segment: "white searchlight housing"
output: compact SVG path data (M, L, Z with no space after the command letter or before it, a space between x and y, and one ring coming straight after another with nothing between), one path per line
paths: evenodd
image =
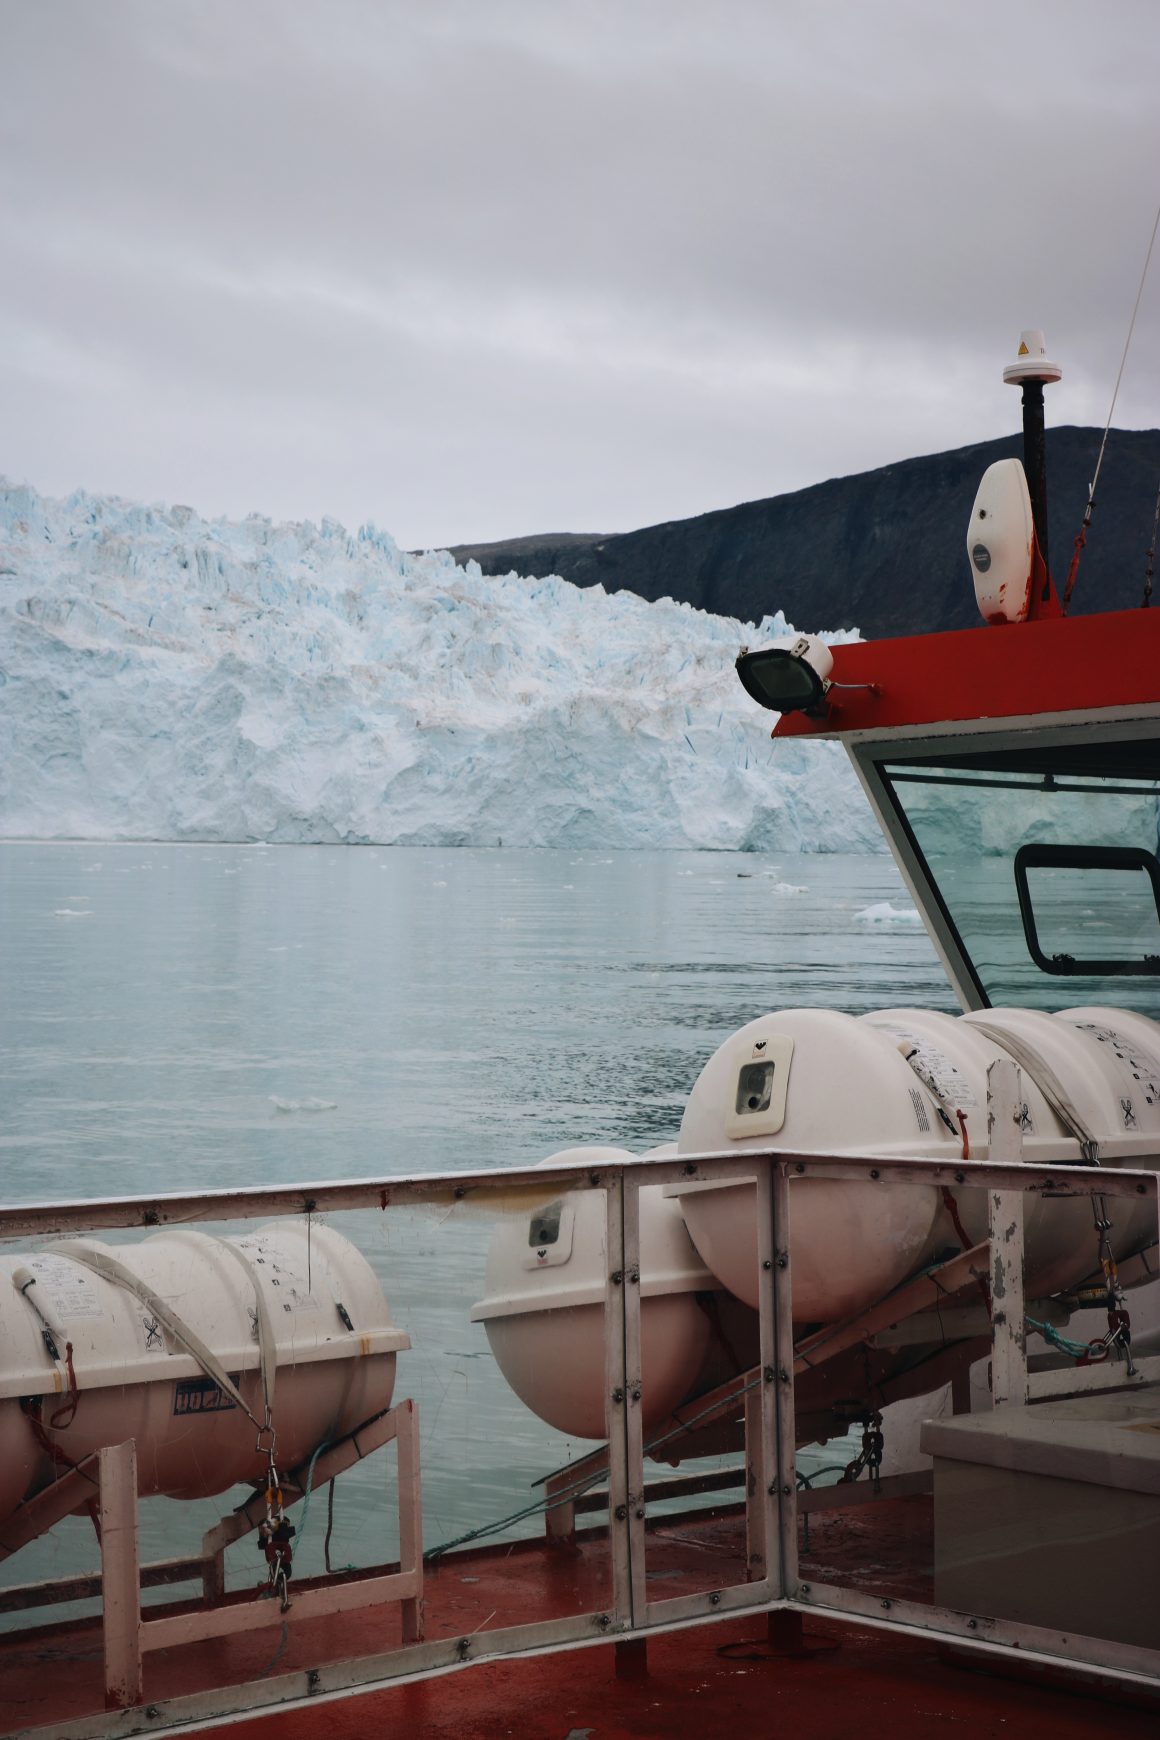
M966 541L977 603L984 620L991 625L1027 621L1031 611L1036 545L1034 518L1024 467L1017 457L994 462L984 473L971 512Z
M761 706L780 713L799 711L811 714L822 711L834 663L832 652L819 636L803 635L787 645L749 650L743 648L736 662L737 674L747 693Z

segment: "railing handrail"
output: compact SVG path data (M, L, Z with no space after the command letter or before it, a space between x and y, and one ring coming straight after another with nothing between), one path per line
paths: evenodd
M771 1162L796 1177L858 1180L868 1174L875 1183L1009 1189L1058 1196L1105 1194L1157 1200L1160 1170L1137 1167L1093 1167L1065 1161L1008 1163L868 1153L831 1153L770 1147L705 1151L674 1156L594 1157L590 1166L574 1164L386 1175L359 1179L266 1185L0 1205L0 1241L115 1228L148 1230L197 1223L410 1206L449 1207L479 1194L546 1194L559 1189L601 1188L625 1174L647 1174L654 1183L711 1182L754 1175L754 1169Z

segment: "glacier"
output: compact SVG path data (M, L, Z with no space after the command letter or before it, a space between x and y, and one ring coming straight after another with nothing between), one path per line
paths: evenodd
M311 843L836 851L881 850L879 833L840 747L770 742L770 719L743 694L732 667L739 647L793 634L780 612L748 625L665 599L655 603L551 578L489 577L441 552L408 554L372 525L351 534L337 523L204 520L192 508L148 506L79 492L57 501L0 480L0 837Z

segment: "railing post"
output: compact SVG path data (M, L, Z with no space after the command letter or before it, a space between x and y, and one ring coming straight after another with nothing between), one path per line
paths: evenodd
M624 1175L610 1174L606 1186L606 1271L604 1323L604 1365L609 1467L609 1530L613 1592L613 1624L618 1631L628 1631L633 1623L631 1550L628 1524L630 1496L629 1441L627 1422L629 1378L627 1369L625 1258L626 1228Z
M773 1162L770 1168L772 1191L772 1214L775 1251L775 1343L777 1378L775 1390L777 1477L780 1488L778 1511L779 1535L779 1581L783 1598L795 1595L798 1577L796 1453L796 1424L794 1386L794 1344L792 1310L792 1279L790 1261L790 1217L789 1174L785 1162Z
M992 1316L991 1390L993 1407L1026 1404L1028 1396L1024 1283L1024 1197L1021 1191L993 1189L988 1192L990 1232L990 1285ZM990 1162L1015 1166L1022 1163L1021 1082L1019 1067L1010 1059L996 1059L988 1069L988 1125Z
M795 1437L793 1383L792 1289L789 1254L788 1178L782 1163L773 1158L760 1164L757 1179L757 1240L760 1347L759 1390L753 1406L746 1409L747 1429L760 1418L760 1449L747 1445L751 1483L756 1483L764 1503L763 1572L770 1578L775 1599L791 1597L797 1581Z
M402 1637L404 1645L421 1642L424 1636L424 1619L421 1480L419 1450L419 1405L410 1397L396 1407L397 1429L396 1435L400 1552L400 1571L413 1573L417 1580L416 1594L402 1601Z
M99 1450L99 1509L101 1542L105 1697L106 1708L117 1709L139 1705L143 1700L137 1479L135 1442L131 1441Z
M644 1625L647 1596L645 1576L646 1522L643 1415L643 1369L641 1331L640 1178L631 1173L622 1175L625 1342L626 1404L624 1417L627 1454L628 1527L632 1622L635 1627Z
M218 1605L224 1598L226 1590L224 1552L224 1547L219 1547L203 1557L201 1566L202 1598L207 1606Z
M763 1456L763 1392L765 1385L761 1385L745 1394L744 1424L746 1463L746 1577L749 1582L762 1581L768 1574L765 1519L769 1504L768 1483Z

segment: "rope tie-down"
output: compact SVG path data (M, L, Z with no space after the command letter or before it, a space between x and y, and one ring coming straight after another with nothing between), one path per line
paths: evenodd
M247 1257L234 1245L223 1243L221 1247L244 1269L255 1297L254 1327L258 1345L262 1395L262 1417L251 1408L215 1353L207 1346L180 1314L145 1282L106 1250L93 1248L78 1242L63 1242L53 1250L134 1296L181 1347L192 1357L206 1375L248 1418L256 1430L255 1449L266 1461L265 1484L266 1517L258 1529L269 1570L265 1594L280 1596L282 1612L289 1608L288 1585L292 1567L291 1541L296 1531L285 1515L283 1491L277 1465L277 1438L274 1421L274 1403L277 1365L273 1327L261 1282Z

